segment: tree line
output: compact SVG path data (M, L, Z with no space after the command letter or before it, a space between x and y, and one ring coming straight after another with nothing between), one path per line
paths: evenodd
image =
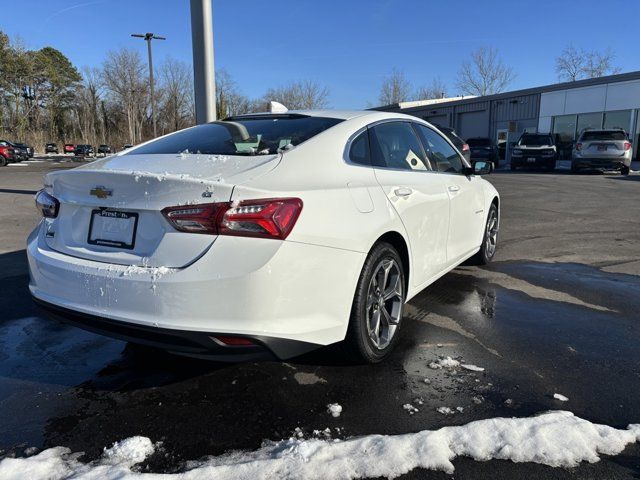
M148 67L138 50L124 48L107 52L101 65L78 70L63 53L51 47L30 51L19 40L11 39L0 30L0 138L27 142L40 150L47 142L101 144L105 143L119 149L125 143L137 143L152 138L151 101L148 82ZM231 75L225 69L217 69L216 74L217 118L267 110L269 101L277 101L292 109L316 109L329 107L329 89L313 80L302 80L267 89L262 97L251 98L243 94ZM192 69L188 63L168 57L154 72L156 80L155 98L158 135L165 134L193 125L195 121ZM459 94L479 96L503 92L516 77L512 68L504 64L495 48L481 47L460 64L455 86ZM556 71L560 80L572 81L617 73L620 69L614 65L615 55L609 50L603 52L582 50L570 45L556 58ZM377 105L385 105L419 99L445 98L449 93L447 86L438 76L429 83L415 89L401 70L393 70L382 82Z

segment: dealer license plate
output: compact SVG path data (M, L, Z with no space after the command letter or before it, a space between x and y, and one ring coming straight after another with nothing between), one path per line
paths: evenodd
M117 248L130 249L134 249L138 217L138 213L101 209L92 211L89 229L88 244L100 245Z

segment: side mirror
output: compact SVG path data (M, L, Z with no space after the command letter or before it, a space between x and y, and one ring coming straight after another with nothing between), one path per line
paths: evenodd
M473 174L478 175L485 175L490 173L491 171L491 163L487 162L479 161L474 163L473 170Z

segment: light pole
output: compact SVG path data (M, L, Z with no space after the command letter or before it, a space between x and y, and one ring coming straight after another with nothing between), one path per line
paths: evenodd
M214 58L212 7L212 0L190 0L191 14L192 42L193 53L194 87L196 114L196 123L200 124L216 120L216 110Z
M152 52L151 42L153 39L160 40L166 40L166 37L157 36L152 33L147 33L145 34L131 34L132 37L143 38L147 42L148 50L149 83L150 88L151 102L151 113L153 128L153 132L154 138L157 137L157 133L155 111L155 106L154 83L153 73Z

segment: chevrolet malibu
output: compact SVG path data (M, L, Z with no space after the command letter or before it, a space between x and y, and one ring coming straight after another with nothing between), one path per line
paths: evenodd
M191 356L233 360L292 357L340 341L357 360L379 362L391 352L402 328L403 304L466 259L487 264L495 254L499 223L499 196L495 189L478 175L489 172L489 165L478 161L473 170L447 138L431 125L414 117L384 112L286 111L239 116L182 130L72 170L49 173L35 200L43 218L28 239L31 295L51 316L94 332Z

